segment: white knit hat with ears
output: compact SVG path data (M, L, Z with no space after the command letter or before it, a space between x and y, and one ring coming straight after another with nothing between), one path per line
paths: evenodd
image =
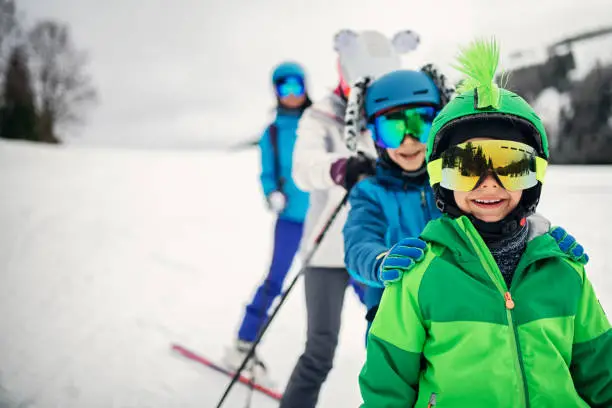
M336 34L334 40L334 48L339 56L340 73L343 79L347 84L351 84L359 78L366 77L377 78L387 73L401 68L400 54L409 53L418 47L420 40L418 35L412 31L405 30L398 33L391 39L379 32L367 30L358 32L347 29L343 29Z

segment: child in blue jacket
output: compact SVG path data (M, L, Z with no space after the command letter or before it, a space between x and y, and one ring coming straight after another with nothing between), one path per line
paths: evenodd
M295 256L302 236L303 224L309 204L309 194L299 189L292 178L292 159L298 122L305 109L311 105L305 86L305 73L301 65L291 62L284 62L273 70L272 81L277 99L277 112L275 120L266 130L260 139L259 146L261 154L261 185L269 209L278 215L274 233L274 247L271 264L267 276L258 288L251 302L247 307L234 346L227 351L224 361L228 368L234 370L239 367L268 317L268 312L274 300L280 295L284 280ZM247 367L258 372L253 373L260 381L265 374L265 366L256 355Z
M383 292L384 285L378 274L379 263L388 249L405 237L418 237L428 221L441 215L435 204L433 192L429 184L425 164L425 144L431 123L441 108L448 102L452 91L446 87L445 79L429 64L419 71L407 70L394 71L379 78L366 89L363 106L368 126L377 148L378 158L375 176L359 182L353 189L349 197L350 209L347 221L344 227L345 261L349 272L357 280L367 285L365 296L368 323L372 321Z

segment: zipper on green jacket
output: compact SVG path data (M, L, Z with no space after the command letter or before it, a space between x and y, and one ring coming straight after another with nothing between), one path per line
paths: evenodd
M479 258L485 261L481 263L487 273L504 298L505 306L509 328L511 329L512 333L510 340L513 345L514 352L516 357L515 361L517 366L516 371L520 382L523 386L521 394L521 398L525 407L529 408L528 388L525 378L525 373L524 364L521 351L518 330L514 321L513 311L515 304L510 292L496 263L489 251L482 251L481 246L477 244L478 239L483 240L479 237L474 237L472 232L469 227L464 230L476 252Z

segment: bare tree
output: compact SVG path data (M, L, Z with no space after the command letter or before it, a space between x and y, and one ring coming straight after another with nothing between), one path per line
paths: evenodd
M83 109L97 100L97 94L88 75L84 71L87 60L86 54L75 48L70 37L70 33L67 25L53 21L47 20L37 23L29 33L28 40L31 51L32 68L34 84L37 96L39 113L41 138L47 137L52 138L56 136L58 126L70 125L81 122L83 118Z

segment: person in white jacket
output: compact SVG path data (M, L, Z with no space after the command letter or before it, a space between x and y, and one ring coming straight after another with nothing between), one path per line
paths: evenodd
M367 156L357 155L347 149L343 134L345 113L350 84L362 76L376 77L401 68L400 53L413 49L418 43L418 37L410 32L399 33L391 40L381 33L374 31L356 32L344 29L335 36L335 46L339 59L340 84L333 92L307 109L300 119L293 156L293 177L298 188L310 193L310 206L306 217L302 242L302 254L310 249L315 238L349 189L362 178L374 174L374 159L376 153L371 137L366 134L359 135L356 148ZM344 297L350 278L345 268L342 229L347 217L348 208L343 208L324 237L304 273L307 315L307 339L304 352L299 358L289 380L279 408L312 408L316 405L321 387L332 367L337 344Z

